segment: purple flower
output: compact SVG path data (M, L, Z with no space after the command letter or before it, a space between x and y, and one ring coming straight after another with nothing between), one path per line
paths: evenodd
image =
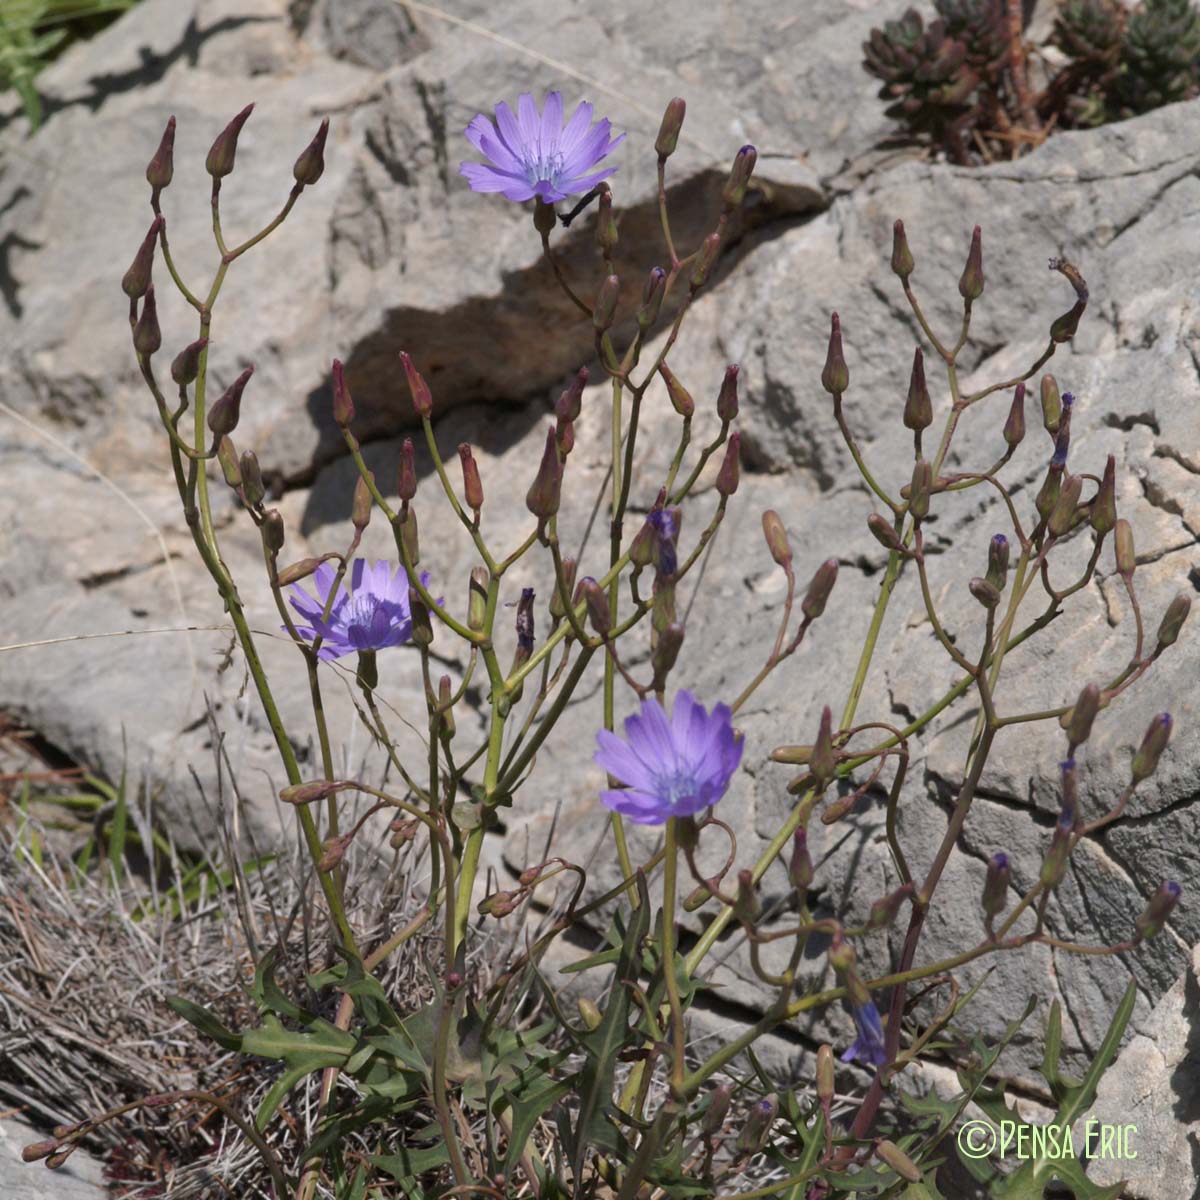
M592 127L592 105L582 101L564 129L562 94L553 90L546 95L543 112L540 117L530 93L519 96L517 116L504 101L495 106L496 123L479 113L464 130L467 138L490 162L460 164L460 171L475 192L501 192L510 200L521 202L536 197L551 205L570 195L584 193L617 170L615 166L587 174L625 138L624 133L610 141L610 121L604 118Z
M675 697L673 716L669 719L656 698L643 701L641 712L625 719L625 741L606 729L598 732L595 762L626 785L629 790L601 792L602 803L639 824L662 824L670 818L693 815L721 800L741 759L743 744L733 731L730 707L718 703L710 714L685 689Z
M289 603L309 625L297 625L297 632L307 640L323 639L317 656L326 662L362 650L376 650L401 644L409 640L412 630L408 580L402 565L392 575L392 564L383 559L371 566L362 558L353 560L350 574L351 588L347 593L344 581L340 584L328 620L322 618L336 574L330 563L322 563L313 574L317 599L298 584L292 585ZM427 573L420 576L423 585L427 586L429 577Z
M852 1007L851 1011L858 1033L857 1039L841 1056L842 1062L856 1059L865 1065L883 1066L887 1060L881 1017L873 1001L869 1001L865 1004Z

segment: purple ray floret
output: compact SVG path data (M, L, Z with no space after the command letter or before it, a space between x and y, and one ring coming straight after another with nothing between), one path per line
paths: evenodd
M546 94L543 110L540 115L530 93L519 96L516 115L504 101L495 106L495 122L479 113L464 130L467 138L490 162L460 164L460 172L476 192L499 192L511 200L521 202L537 197L551 205L573 194L582 194L614 173L616 166L593 170L626 136L610 137L611 122L605 118L592 125L592 104L581 102L564 128L562 94L554 90Z
M643 702L641 712L626 718L624 741L608 730L598 731L595 762L627 786L627 790L601 792L602 803L638 824L663 824L670 818L693 815L721 800L741 759L743 743L733 732L731 711L727 705L717 704L710 715L687 690L678 692L670 719L654 697Z
M337 573L329 563L322 563L312 575L316 598L299 584L292 585L289 603L308 625L297 625L297 632L307 640L323 639L317 656L326 662L359 651L381 649L402 644L410 639L412 630L408 580L402 565L394 570L391 563L381 560L372 565L363 559L354 559L350 573L350 591L341 583L327 620L322 615ZM420 576L423 585L428 586L428 573Z
M841 1055L843 1061L857 1060L865 1065L883 1066L887 1060L881 1017L874 1003L869 1002L860 1006L852 1007L852 1014L858 1034L857 1040Z

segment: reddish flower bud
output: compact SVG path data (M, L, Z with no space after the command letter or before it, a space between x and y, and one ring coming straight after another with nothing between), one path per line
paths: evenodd
M181 387L190 385L198 377L201 354L208 344L209 339L205 337L193 342L187 346L173 359L170 369L171 378Z
M1010 448L1015 448L1024 438L1026 429L1024 405L1026 392L1025 383L1018 383L1015 388L1011 407L1003 429L1003 436L1006 443Z
M914 261L908 245L903 221L898 219L894 222L893 231L893 246L891 260L891 270L905 282L914 269Z
M742 1125L735 1143L735 1151L742 1155L752 1154L762 1149L766 1143L772 1126L778 1114L778 1100L775 1093L771 1093L751 1106Z
M815 620L823 614L830 595L836 582L838 571L838 562L835 557L826 560L818 567L811 580L801 607L802 614L810 620Z
M988 561L986 579L998 592L1002 592L1006 585L1010 553L1008 539L1002 534L995 534L989 542Z
M465 442L459 445L458 450L462 469L464 493L468 506L477 514L482 507L484 500L482 485L477 465L470 445Z
M373 499L371 488L374 484L374 477L373 473L368 472L368 477L359 476L356 482L352 502L352 523L356 530L360 532L366 528L369 522L373 504Z
M762 523L764 536L773 559L779 566L787 568L792 560L792 552L784 525L777 512L773 510L765 510L762 516Z
M309 144L295 162L293 169L294 180L302 186L312 185L318 182L325 168L324 157L325 145L330 122L328 117L321 121L317 132Z
M1189 614L1192 601L1190 593L1186 591L1179 591L1169 604L1160 623L1157 635L1157 646L1161 650L1174 644Z
M417 479L415 465L415 456L413 443L410 438L405 438L402 443L400 454L398 470L398 494L400 499L405 502L410 501L414 498L417 490Z
M723 1080L709 1095L708 1104L701 1119L701 1132L707 1136L711 1136L720 1130L728 1114L734 1088L732 1083Z
M56 1139L48 1139L28 1144L22 1148L21 1157L23 1162L28 1163L42 1160L55 1152L61 1143Z
M555 405L555 414L559 419L573 422L579 418L581 411L582 394L588 379L589 373L587 367L582 367L576 374L568 386L560 395Z
M122 289L127 296L136 299L144 295L151 284L151 279L155 248L159 234L165 223L163 216L159 215L154 218L138 250L132 263L122 279Z
M629 555L631 563L636 567L646 568L655 562L659 537L658 533L652 521L647 519L634 537L629 548Z
M254 452L249 450L242 453L240 461L240 471L242 482L242 492L243 498L248 507L255 508L261 503L265 495L265 489L258 460Z
M566 613L566 604L570 602L570 598L575 582L578 566L576 558L566 556L561 559L562 579L562 590L559 589L557 578L553 587L549 607L550 616L556 623L564 618Z
M1050 844L1040 870L1040 881L1046 888L1053 889L1060 883L1064 875L1069 855L1074 822L1074 813L1072 809L1064 807L1054 828Z
M250 104L235 116L214 141L206 159L206 171L217 180L233 172L238 139L241 131L254 108L254 104Z
M608 275L602 283L593 307L593 325L595 330L600 333L607 331L613 323L620 292L620 278L615 275Z
M750 179L757 161L757 152L755 146L747 144L742 146L736 154L729 176L722 193L722 207L724 212L729 213L740 207L743 203Z
M812 775L820 787L824 788L833 777L836 769L837 758L832 737L832 711L828 705L823 708L817 739L814 745L809 764Z
M908 507L910 515L916 520L922 520L927 516L929 509L930 495L932 488L932 465L926 460L920 457L915 463L910 483Z
M211 408L208 415L207 422L210 429L217 437L234 432L240 418L240 405L243 392L254 371L254 366L245 369Z
M960 294L968 304L982 295L985 284L982 259L981 236L981 227L975 226L973 230L968 259L958 285Z
M990 920L999 915L1007 905L1008 893L1011 877L1011 869L1008 857L1004 852L998 852L989 859L983 890L981 904L986 917Z
M1130 524L1122 518L1117 520L1114 530L1114 554L1117 571L1127 580L1131 577L1135 569L1136 563L1133 537Z
M559 508L563 471L559 458L553 427L547 431L546 442L542 458L536 477L526 496L526 503L530 512L542 520L546 519L556 514Z
M716 262L719 255L721 243L720 235L714 231L706 237L698 253L689 282L690 289L694 292L703 285Z
M821 382L824 389L834 395L840 395L847 389L849 380L848 368L845 361L843 352L840 321L838 314L834 312L831 318L831 330L828 344L826 361L821 376Z
M1153 938L1160 932L1179 900L1181 893L1180 885L1172 880L1161 884L1143 912L1135 922L1135 941Z
M1073 525L1082 490L1083 478L1078 475L1068 475L1062 480L1060 492L1055 505L1047 521L1047 528L1052 537L1060 537L1069 532Z
M980 577L972 577L969 582L968 587L971 594L985 609L992 610L999 605L1001 597L999 591L985 579Z
M881 545L890 552L901 552L903 548L903 543L890 522L879 513L871 513L867 519L868 529Z
M916 432L922 431L932 423L933 417L931 400L925 377L922 351L918 345L915 351L908 394L903 416L903 423L905 427Z
M285 541L285 529L283 519L277 509L271 509L264 515L262 528L264 539L269 550L276 553L283 548Z
M352 839L352 833L328 838L322 843L324 852L317 865L317 872L324 874L333 871L343 860Z
M241 476L240 467L235 446L229 436L224 436L218 441L217 456L226 484L231 488L238 488L241 484Z
M322 560L318 558L310 557L297 561L277 573L277 582L281 587L288 586L312 575L321 564Z
M726 453L716 479L716 489L721 496L728 497L736 492L740 477L740 448L741 432L735 431L730 436L727 444Z
M336 424L345 430L352 422L355 415L355 410L350 390L345 382L343 365L340 360L334 358L332 366L333 398L333 417Z
M1086 742L1091 732L1092 726L1101 706L1101 689L1094 683L1088 683L1080 692L1074 705L1061 719L1062 725L1067 734L1070 745L1073 748Z
M636 318L639 328L643 331L647 330L657 321L665 294L666 271L662 268L656 265L650 272L645 283L642 296L642 303L637 311Z
M684 99L677 97L670 100L666 108L655 143L655 150L661 162L665 160L674 153L686 110L686 104Z
M603 638L611 628L611 612L608 599L604 591L593 577L587 575L579 582L579 590L587 605L588 614L594 629Z
M175 117L171 115L166 125L158 148L146 169L146 179L153 189L159 191L170 185L173 175L173 151L176 123Z
M1160 713L1153 719L1132 761L1131 768L1132 779L1135 785L1151 776L1155 772L1160 758L1168 743L1173 727L1173 721L1169 713Z
M717 415L724 424L728 424L736 418L739 411L738 382L739 368L738 364L730 364L726 369L718 397L717 404Z
M600 194L595 232L596 243L603 254L610 257L618 242L618 231L613 212L613 199L611 190L606 185L602 185L603 189Z
M1109 454L1098 491L1090 506L1090 522L1093 530L1102 535L1106 534L1114 528L1117 521L1115 495L1115 457Z
M348 785L340 781L316 780L286 787L280 791L279 797L284 803L298 805L327 799Z
M1043 424L1047 433L1053 438L1058 432L1062 417L1062 407L1061 398L1057 381L1053 375L1048 374L1042 377L1040 384L1040 397L1043 416Z
M432 397L430 389L423 377L417 370L408 354L402 351L399 355L406 377L414 410L421 419L428 419L432 414Z
M813 863L807 847L807 836L805 828L799 827L794 834L792 854L788 866L788 878L803 900L811 884L815 873Z
M133 331L133 344L137 353L147 358L153 355L161 346L161 332L158 321L154 287L151 283L146 289L141 311Z
M693 415L695 406L693 399L687 389L683 386L664 361L659 366L659 372L667 387L669 398L673 407L678 414L686 419Z

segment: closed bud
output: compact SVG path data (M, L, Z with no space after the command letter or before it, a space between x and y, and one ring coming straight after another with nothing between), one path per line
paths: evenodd
M412 439L405 438L402 443L400 454L398 470L398 493L401 500L406 502L414 499L417 489L417 479L415 465L415 454Z
M293 169L294 178L298 184L307 186L317 183L324 171L324 150L329 127L329 117L321 121L318 130L309 144L295 162Z
M831 330L827 350L827 356L821 377L821 382L824 389L833 395L840 395L847 389L849 380L848 368L844 358L839 314L833 312L831 319Z
M154 219L137 252L131 265L122 279L122 289L127 296L136 299L144 295L150 286L155 248L159 234L164 224L163 216L159 215Z
M1115 495L1115 459L1113 455L1108 455L1100 486L1090 508L1090 522L1093 530L1102 535L1106 534L1114 528L1117 521Z
M559 590L557 579L553 588L549 605L549 611L552 618L556 622L564 618L566 614L566 605L569 601L575 582L578 564L575 558L568 556L561 559L562 579L562 591Z
M1044 887L1051 889L1057 887L1064 876L1069 853L1074 822L1074 810L1065 807L1061 812L1052 834L1051 843L1042 864L1039 878Z
M288 586L312 575L321 564L323 559L311 557L297 561L277 573L277 582L280 587Z
M427 648L431 645L434 639L434 634L429 609L414 593L410 598L410 606L412 621L411 639L418 647Z
M587 576L579 582L579 589L586 603L589 617L594 630L603 638L611 630L611 612L608 599L604 591L593 577Z
M719 234L715 232L708 235L704 240L698 253L689 281L690 290L694 292L704 284L717 260L720 251L721 239Z
M489 575L486 568L478 565L470 572L468 606L468 628L474 632L484 631L488 598Z
M285 529L282 516L277 509L267 510L264 517L262 527L264 539L269 550L276 553L281 550L285 542Z
M231 439L227 436L223 436L218 443L217 456L226 484L231 488L238 488L241 483L241 472L236 449Z
M476 910L479 914L500 919L512 913L518 907L520 900L518 894L507 890L500 890L485 897L476 905Z
M636 567L646 568L656 561L658 541L658 534L653 522L647 519L635 535L630 545L629 552L630 561Z
M409 508L399 515L399 521L402 545L409 564L415 566L420 562L419 536L418 523L415 509Z
M1083 744L1088 740L1094 721L1100 710L1102 694L1099 685L1090 682L1081 689L1075 704L1062 718L1062 724L1072 748Z
M1161 713L1154 717L1131 763L1131 771L1132 781L1135 785L1154 774L1161 756L1169 741L1173 726L1173 720L1168 713Z
M173 152L176 124L175 116L171 116L168 120L157 150L146 168L146 179L152 188L159 191L169 186L173 176Z
M207 347L209 339L205 337L191 343L178 353L172 362L170 369L171 376L175 383L182 387L190 385L198 377L201 353Z
M906 884L897 889L873 903L870 909L866 924L868 930L877 930L890 926L894 921L903 903L912 893L914 887L910 884Z
M999 605L1001 597L998 589L984 578L974 576L969 582L968 587L971 594L984 608L990 611L995 609Z
M1008 901L1008 893L1011 877L1011 869L1008 856L1003 852L997 852L991 856L988 862L981 902L983 911L989 921L1004 911Z
M875 1154L883 1163L894 1171L904 1180L914 1183L921 1183L923 1179L922 1172L905 1152L900 1149L895 1143L887 1139L882 1139L875 1145Z
M750 1107L736 1141L736 1151L741 1154L750 1154L759 1151L766 1143L772 1126L778 1114L778 1100L775 1093L771 1093Z
M1121 518L1116 521L1114 529L1114 553L1117 571L1127 580L1132 576L1136 565L1133 537L1131 528L1127 520Z
M45 1161L47 1169L56 1170L62 1167L77 1147L75 1143L72 1143L63 1147L48 1157Z
M374 474L369 472L367 477L360 476L356 482L353 495L352 506L352 523L356 530L360 532L366 528L370 519L373 503L373 498L371 488L374 484Z
M317 872L324 874L331 872L341 864L352 839L352 833L328 838L323 842L323 853L317 865Z
M473 457L473 453L469 444L464 442L459 445L458 450L462 469L464 493L468 506L478 514L483 504L484 499L482 486L477 465Z
M423 377L415 367L407 352L401 352L399 356L404 370L414 411L422 420L430 418L432 414L432 397L430 389Z
M725 456L718 473L715 486L719 494L724 497L728 497L736 492L740 477L740 432L736 431L730 435L727 445Z
M613 323L620 292L620 278L615 275L608 275L602 283L593 307L593 326L596 331L602 333L608 330Z
M581 996L577 1000L577 1007L586 1028L590 1031L597 1029L602 1021L602 1014L594 1001L587 997Z
M832 938L827 951L828 961L840 978L845 979L854 970L856 955L853 946L846 940L839 929Z
M1161 650L1174 644L1189 614L1191 605L1191 594L1186 591L1179 591L1169 604L1160 623L1157 635L1157 648Z
M355 415L355 410L350 391L345 381L343 365L340 360L334 358L332 366L333 396L333 416L335 423L344 429L352 423Z
M918 458L915 462L910 485L908 508L910 515L916 520L923 520L929 512L930 495L932 487L932 465L923 458Z
M826 560L818 567L811 580L801 607L802 614L810 620L815 620L823 614L830 595L836 582L838 571L838 562L834 557Z
M686 419L692 416L695 408L693 399L688 391L680 382L664 361L659 367L659 372L666 385L669 398L673 408L678 414Z
M708 1103L701 1120L701 1132L710 1137L721 1129L728 1114L734 1089L733 1084L728 1081L722 1081L709 1095Z
M573 422L559 418L555 426L555 439L561 459L565 461L575 446L575 435Z
M599 197L597 220L595 231L596 243L606 257L611 255L618 242L618 231L613 212L613 199L611 190L605 185L601 185L603 189Z
M562 465L560 464L554 431L551 427L547 432L546 442L542 458L536 477L526 496L526 504L530 512L541 520L545 520L557 513L560 504L562 477Z
M1025 414L1024 408L1026 389L1024 383L1018 383L1015 389L1011 406L1003 430L1003 436L1006 443L1010 448L1014 448L1023 440L1026 431Z
M240 465L243 498L248 507L255 508L261 503L265 495L265 489L258 461L254 451L246 451L241 454Z
M666 271L658 265L650 271L643 289L642 302L637 311L636 318L639 328L644 332L655 324L658 318L665 293Z
M25 1145L22 1149L21 1156L23 1162L28 1163L42 1160L57 1151L60 1144L57 1139L48 1139Z
M544 237L548 237L552 233L556 226L558 219L554 204L545 202L540 196L535 198L535 207L533 215L534 230Z
M347 785L343 781L315 780L283 788L279 793L280 800L290 805L299 805L323 800L335 794Z
M977 299L984 292L985 280L983 269L981 239L981 226L974 226L967 262L958 285L959 293L968 304Z
M669 101L666 107L655 143L655 150L660 160L665 160L675 152L686 109L685 99L677 97Z
M1048 374L1042 377L1040 384L1040 395L1043 418L1043 425L1047 433L1053 438L1057 433L1061 422L1062 412L1062 406L1060 394L1057 382L1053 375Z
M1071 340L1077 331L1079 321L1086 307L1086 300L1077 300L1071 309L1054 320L1050 330L1050 340L1057 345Z
M1043 520L1048 519L1056 507L1060 494L1063 470L1060 466L1051 465L1048 469L1047 474L1035 499L1035 507L1039 515Z
M749 869L743 869L738 872L736 893L733 909L735 917L744 924L751 926L761 913L761 906L752 873Z
M801 765L809 763L812 757L813 745L793 745L789 744L777 747L771 750L769 757L773 761L791 765Z
M251 114L255 105L251 104L239 112L218 136L211 147L206 160L206 171L217 180L233 172L238 139L243 126Z
M818 1049L816 1061L816 1088L818 1099L824 1107L831 1104L835 1095L835 1080L836 1066L832 1046L823 1043Z
M589 373L587 367L579 369L566 389L561 393L555 405L555 414L560 420L575 421L580 416L583 391L588 379Z
M820 787L826 786L833 777L836 769L837 759L832 736L832 712L830 706L825 706L822 712L817 739L814 745L809 765L812 774Z
M904 225L902 220L897 219L894 223L893 230L893 244L891 260L891 269L901 280L906 281L914 269L915 264L908 244Z
M883 547L891 552L900 552L903 548L902 541L891 523L879 513L871 513L867 519L869 531Z
M772 557L777 564L786 569L792 562L792 550L782 520L774 510L765 510L762 516L762 525L765 539Z
M1172 880L1161 884L1143 912L1137 919L1135 925L1136 931L1134 940L1139 942L1154 937L1160 932L1179 900L1181 893L1180 885Z
M1082 490L1083 478L1078 475L1067 475L1062 481L1059 495L1048 519L1047 528L1052 537L1060 537L1069 532L1073 525Z
M146 289L141 311L133 330L133 343L136 353L149 359L161 347L161 332L158 321L154 285L150 284Z
M730 364L726 369L718 397L717 404L717 415L724 424L730 423L737 417L739 410L738 384L739 368L738 364Z
M244 390L254 371L252 365L244 370L210 409L207 420L210 429L217 437L234 432L240 418L240 404Z
M743 203L749 182L757 161L757 152L755 146L747 144L742 146L736 154L729 176L722 193L722 207L724 212L729 213L740 207Z
M1010 556L1010 550L1007 538L1002 534L996 534L990 539L988 554L988 565L986 575L987 582L999 592L1003 591L1006 585Z
M653 672L652 688L657 691L662 690L669 674L676 662L684 640L685 633L683 625L673 622L667 625L659 635L651 653L651 661Z
M926 382L922 352L919 345L915 351L908 393L903 416L903 423L905 427L916 432L922 431L932 423L933 417L931 399Z

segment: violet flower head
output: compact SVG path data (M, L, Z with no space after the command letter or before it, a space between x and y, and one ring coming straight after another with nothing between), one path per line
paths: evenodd
M473 118L464 133L473 146L490 161L486 163L460 163L460 172L476 192L500 192L507 198L520 203L536 197L551 205L573 194L583 193L614 173L616 166L592 171L625 137L625 133L610 139L611 124L605 117L592 126L592 104L581 102L564 128L562 94L554 90L547 93L540 116L531 94L520 94L516 115L504 101L495 106L496 123L482 113Z
M607 729L597 732L599 747L593 759L610 774L627 785L627 790L601 792L602 803L638 824L663 824L671 817L692 816L721 800L741 760L743 743L733 732L731 711L727 705L717 704L710 715L687 690L678 692L670 719L656 698L644 700L640 713L626 718L624 741Z
M317 655L324 662L363 650L376 650L408 642L412 632L408 579L402 565L393 572L390 562L382 560L372 565L360 558L353 561L350 574L350 591L341 583L327 620L322 617L337 573L329 563L322 563L313 573L316 598L298 584L292 585L289 603L308 625L297 625L297 632L307 640L323 639ZM428 586L429 575L425 573L420 576L423 585Z
M887 1060L881 1017L873 1001L869 1001L862 1006L852 1006L852 1014L858 1034L856 1040L841 1056L842 1062L856 1059L865 1065L882 1066Z

